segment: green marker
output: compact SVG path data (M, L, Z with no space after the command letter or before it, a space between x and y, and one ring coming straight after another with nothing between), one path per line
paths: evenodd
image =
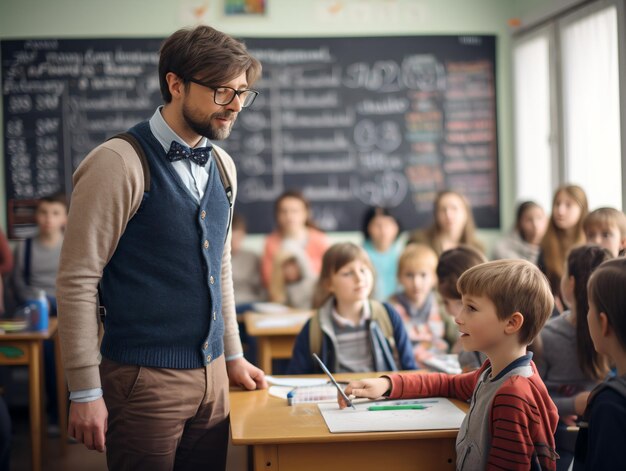
M422 410L427 407L420 404L406 404L404 405L390 405L372 406L368 407L368 411L380 411L401 410Z

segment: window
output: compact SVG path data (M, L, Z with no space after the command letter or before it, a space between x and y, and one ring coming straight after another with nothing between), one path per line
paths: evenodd
M532 200L543 206L548 213L550 211L552 195L552 163L550 105L550 64L549 60L550 40L548 33L544 31L532 37L518 42L514 48L514 72L515 154L516 202Z
M622 187L618 50L617 13L614 5L572 20L566 18L562 21L561 34L564 159L565 181L579 184L586 190L591 210L604 205L622 209Z

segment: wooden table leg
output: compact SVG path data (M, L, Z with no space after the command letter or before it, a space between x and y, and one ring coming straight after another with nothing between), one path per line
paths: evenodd
M67 422L68 418L67 403L67 390L64 375L60 346L60 338L59 340L58 330L54 338L54 346L55 362L57 387L58 409L61 445L61 451L62 455L65 455L67 448Z
M275 445L255 445L253 449L254 471L279 471L278 452L278 447Z
M42 437L43 431L42 420L43 416L42 411L42 362L43 350L41 341L29 341L30 352L29 373L29 400L30 418L32 457L32 471L41 471L42 458L41 454L42 450Z
M266 337L257 337L258 343L257 342L258 351L258 362L260 367L266 375L272 375L272 362L271 341Z

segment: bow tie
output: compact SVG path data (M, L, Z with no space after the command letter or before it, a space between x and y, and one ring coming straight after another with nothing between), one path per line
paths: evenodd
M204 166L208 161L212 147L210 146L190 149L189 147L182 145L176 141L172 141L169 151L167 153L167 159L171 162L188 159L200 166Z

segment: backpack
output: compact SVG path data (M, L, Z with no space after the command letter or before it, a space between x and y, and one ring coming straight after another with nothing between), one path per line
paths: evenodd
M393 352L395 349L395 339L393 331L393 327L386 307L380 302L374 300L370 300L370 305L371 319L377 322L385 338L389 343ZM310 319L309 332L309 342L311 355L314 353L321 355L322 337L323 333L321 328L319 312L318 310Z

